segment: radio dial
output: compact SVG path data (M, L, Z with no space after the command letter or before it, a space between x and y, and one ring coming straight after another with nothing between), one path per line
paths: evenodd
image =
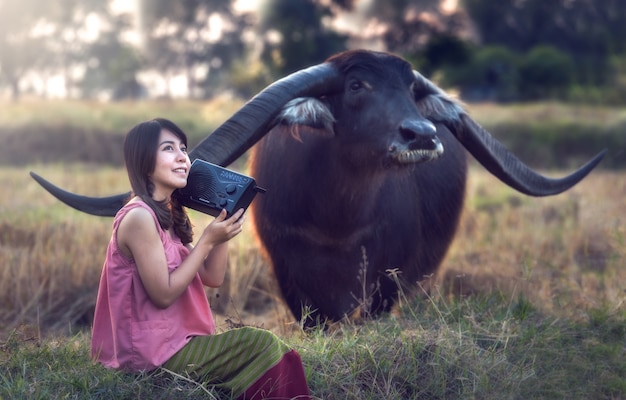
M226 191L228 194L232 194L236 192L237 188L235 184L230 184L226 185Z

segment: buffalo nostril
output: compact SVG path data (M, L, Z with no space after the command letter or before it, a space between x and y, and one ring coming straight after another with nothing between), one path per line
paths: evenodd
M402 137L408 144L411 149L417 149L432 150L437 148L437 143L439 142L436 136L436 127L429 120L405 120L400 125L399 130Z
M405 140L410 141L416 140L417 138L424 137L431 139L435 135L437 130L433 123L427 120L405 120L400 124L399 129L400 133Z

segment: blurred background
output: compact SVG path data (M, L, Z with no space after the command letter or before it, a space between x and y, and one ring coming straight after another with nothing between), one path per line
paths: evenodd
M180 1L154 0L2 0L0 4L0 94L15 101L25 97L111 100L157 98L181 98L206 99L225 92L247 99L273 80L304 67L319 63L331 54L350 48L366 48L394 52L410 60L418 70L447 87L456 89L465 101L531 101L545 98L597 104L626 104L626 9L620 0L386 0L184 0Z

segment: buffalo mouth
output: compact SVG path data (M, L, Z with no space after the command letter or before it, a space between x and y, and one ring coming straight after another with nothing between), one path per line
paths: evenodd
M412 164L426 162L434 160L438 158L443 154L444 150L443 146L439 139L435 137L433 137L421 142L418 148L407 148L401 149L394 145L391 146L389 150L393 159L400 164Z

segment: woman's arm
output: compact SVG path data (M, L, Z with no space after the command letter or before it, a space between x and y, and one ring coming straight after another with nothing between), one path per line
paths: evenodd
M203 267L199 271L200 276L204 285L215 288L220 287L223 283L228 260L228 242L226 241L215 245L204 260ZM238 210L231 218L235 219L233 226L237 229L235 235L241 232L245 217L243 216L243 210Z
M203 267L199 271L200 276L204 285L210 287L216 288L221 286L223 284L228 258L228 241L220 244L215 245L204 260Z
M153 303L158 307L165 308L172 304L187 287L205 263L204 261L215 246L228 240L240 232L241 228L233 217L225 220L226 212L216 218L204 231L196 246L192 249L188 257L171 274L168 269L164 249L154 220L150 212L142 208L136 208L128 212L121 222L117 232L117 239L120 249L135 260L142 283Z

